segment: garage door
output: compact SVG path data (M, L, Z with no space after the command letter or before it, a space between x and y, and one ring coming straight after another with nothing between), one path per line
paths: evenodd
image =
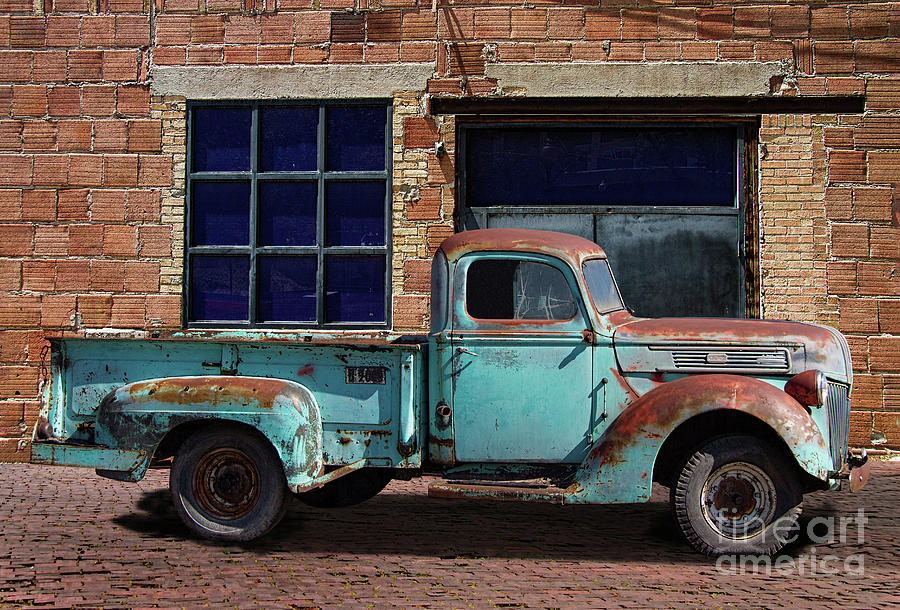
M460 126L460 229L506 227L547 229L577 234L597 242L606 250L627 304L642 316L746 316L744 248L744 126L736 124L715 123L695 124L580 123L500 124L464 124Z

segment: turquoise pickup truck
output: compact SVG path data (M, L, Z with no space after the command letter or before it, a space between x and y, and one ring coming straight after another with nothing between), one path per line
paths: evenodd
M648 501L654 480L669 488L675 519L688 543L704 554L774 553L793 535L805 492L839 488L843 478L856 490L869 476L865 457L850 456L847 448L852 372L848 346L841 334L825 326L778 321L673 318L639 319L624 306L603 250L591 241L555 232L495 229L462 232L445 240L433 260L430 331L426 337L347 332L149 331L143 337L85 336L54 340L43 390L44 408L31 442L33 462L94 468L99 475L123 481L139 481L150 468L170 468L170 491L178 514L196 535L225 542L261 537L280 521L291 495L316 507L344 507L373 497L393 479L439 474L428 495L561 503L630 503Z

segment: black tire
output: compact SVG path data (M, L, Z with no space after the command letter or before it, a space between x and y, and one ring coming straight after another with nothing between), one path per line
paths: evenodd
M802 507L802 493L794 464L790 463L782 450L751 436L734 435L721 437L709 441L687 459L670 490L672 508L675 519L685 539L696 550L709 556L730 555L772 555L796 537L797 523Z
M339 508L359 504L373 497L383 490L392 479L390 471L376 468L363 468L343 476L327 484L320 488L298 494L297 497L306 504L318 508Z
M253 540L269 532L282 518L287 508L289 495L281 461L271 444L257 432L234 425L217 424L202 430L184 441L177 453L170 474L170 490L176 511L190 530L201 537L217 541L238 542Z

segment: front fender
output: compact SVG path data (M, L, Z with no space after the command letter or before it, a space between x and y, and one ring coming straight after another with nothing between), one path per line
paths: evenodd
M322 427L319 409L314 396L306 387L291 381L255 377L206 376L162 378L132 383L118 388L105 397L96 414L95 441L110 448L147 451L147 459L130 473L103 473L119 478L138 481L145 473L155 448L169 431L184 423L200 420L223 420L239 422L255 428L269 440L282 460L288 486L295 489L306 484L320 474L323 467L322 446Z
M650 497L654 465L660 449L666 439L678 426L694 416L717 410L737 410L757 418L773 430L786 444L803 470L822 480L827 480L831 464L830 451L816 423L798 402L776 387L754 378L732 375L711 374L686 377L662 385L638 398L619 415L595 444L577 471L575 481L569 490L572 502L631 502L646 501Z

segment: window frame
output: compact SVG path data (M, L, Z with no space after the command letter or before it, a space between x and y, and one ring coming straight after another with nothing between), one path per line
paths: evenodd
M242 328L381 329L390 328L392 323L391 299L392 245L392 137L393 105L390 99L329 99L325 100L190 100L187 104L183 288L183 317L187 328ZM325 270L327 257L379 255L384 259L384 320L376 322L345 321L339 322L326 321L326 283ZM316 321L259 321L258 259L261 255L302 256L316 256ZM326 244L326 218L325 195L327 182L376 181L384 182L384 244L379 246L330 246ZM383 170L349 171L329 171L326 166L327 134L327 109L332 107L368 106L382 106L385 111L384 153L385 163ZM260 246L258 231L259 184L263 182L300 182L315 181L317 186L316 213L316 244L301 246ZM250 181L249 242L247 246L192 245L192 186L195 181L216 182ZM248 300L248 318L244 320L192 320L191 262L194 255L249 256ZM311 171L263 171L259 170L260 154L260 108L299 106L317 108L319 112L316 139L317 168ZM249 171L193 171L193 112L195 108L249 108L251 112L250 167Z

